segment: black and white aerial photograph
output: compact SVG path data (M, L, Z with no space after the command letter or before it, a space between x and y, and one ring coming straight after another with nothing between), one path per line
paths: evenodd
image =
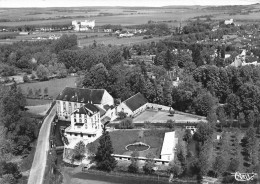
M0 184L185 184L260 184L260 0L0 0Z

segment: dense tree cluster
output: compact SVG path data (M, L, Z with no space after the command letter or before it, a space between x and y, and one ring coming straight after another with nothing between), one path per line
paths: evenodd
M15 155L26 154L31 148L31 144L37 137L39 127L38 122L34 119L24 117L20 114L24 108L26 104L26 100L22 94L20 88L17 88L16 83L10 87L6 87L0 86L0 113L1 117L0 120L0 125L7 130L6 135L6 142L3 143L3 149L7 151L1 152L4 154L10 152Z

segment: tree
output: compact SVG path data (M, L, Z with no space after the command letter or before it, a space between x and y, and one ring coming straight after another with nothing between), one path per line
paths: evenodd
M197 65L195 66L200 66L204 64L203 61L201 54L201 49L196 43L193 47L192 52L192 56L193 62Z
M132 118L127 118L123 120L119 123L119 128L122 129L133 129L134 127L133 121Z
M222 126L225 126L226 124L227 119L224 108L220 106L217 110L217 113L218 119L222 130Z
M208 93L203 93L198 95L196 99L194 101L195 110L198 115L206 116L212 109L216 104L217 103L217 99L212 96L211 93L207 92Z
M37 77L38 75L39 80L48 80L49 72L49 71L45 66L41 64L41 65L38 66L36 72Z
M226 170L225 166L226 164L225 160L226 161L222 156L217 156L214 163L213 164L213 169L215 173L216 177L219 176L221 176Z
M60 38L61 39L59 39L53 43L52 47L53 53L54 51L57 55L60 51L67 49L72 49L72 48L77 46L77 36L75 34L68 36L67 34L63 34Z
M230 172L237 172L239 168L240 164L240 162L239 158L235 157L236 158L233 158L230 162L228 169Z
M183 140L187 142L188 144L192 138L191 130L190 129L186 129L183 137Z
M33 74L31 76L32 81L33 80L37 77Z
M9 130L13 129L13 127L16 127L12 125L16 125L14 123L19 120L20 116L20 111L23 107L21 106L24 105L24 101L25 99L22 93L17 88L17 86L15 82L10 88L6 88L0 87L0 121L1 125L3 125Z
M175 125L175 121L174 121L170 119L168 121L167 119L165 126L170 129L173 129Z
M119 119L125 119L126 117L126 113L125 113L122 111L121 111L118 113Z
M147 159L144 166L143 165L143 170L145 173L146 174L150 174L154 173L154 169L153 169L155 165L154 160L154 155L150 154L152 153L147 153L149 154L146 156Z
M246 120L248 127L253 126L254 126L255 119L255 115L253 111L251 110L250 110L247 116Z
M239 128L241 128L241 125L245 125L245 116L243 112L240 112L238 118Z
M199 175L202 176L206 176L209 171L212 165L212 152L213 150L212 143L208 142L205 142L200 149L198 161Z
M169 165L170 169L169 167L168 172L171 172L169 173L173 174L174 177L178 177L179 176L183 173L183 169L180 162L178 160L174 160L172 163L171 161Z
M171 84L169 80L168 80L166 81L165 82L163 88L163 94L164 100L164 104L168 106L172 106L172 94L171 96L172 91Z
M165 57L164 66L167 71L170 71L174 65L175 63L174 64L174 59L172 53L171 54L170 50L167 50L165 54Z
M137 157L139 157L139 153L136 151L132 153L131 156L131 163L128 167L128 171L131 173L138 173L139 168L138 165L137 161L138 163Z
M102 135L99 140L99 146L96 153L95 160L97 163L97 167L98 169L110 172L111 171L115 168L117 163L115 159L111 154L113 154L113 151L112 142L111 142L109 133L105 130L104 130Z
M5 162L0 163L0 176L8 174L10 174L16 179L18 179L22 177L21 173L20 172L18 165L16 163L8 162L7 162L3 161Z
M48 87L47 87L45 88L44 89L44 96L48 96Z
M24 75L23 78L24 83L29 82L29 79L27 75Z
M257 144L256 132L254 128L253 127L249 127L246 132L244 139L245 139L245 151L247 154L250 161L251 162L253 161L253 157L255 156L256 151L257 151L259 150L254 150L258 147Z
M83 81L83 86L90 88L97 89L106 89L109 85L108 81L109 77L109 75L108 71L102 62L92 67L91 68L85 75Z
M218 119L216 118L218 118L216 112L217 111L213 108L208 112L206 120L207 118L208 122L214 125L216 124Z
M0 184L16 184L17 183L17 179L14 178L12 174L6 174L2 176L2 179L0 179Z
M77 143L74 148L73 153L73 157L72 155L73 159L72 157L73 160L82 161L82 160L85 156L86 151L86 147L83 141L81 141Z
M202 144L203 144L208 140L212 139L212 135L214 130L213 129L210 124L206 123L205 123L201 122L203 123L199 123L197 127L197 130L194 135L194 139L200 142L202 142Z

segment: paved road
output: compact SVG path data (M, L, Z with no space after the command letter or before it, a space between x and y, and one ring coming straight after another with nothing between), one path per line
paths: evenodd
M56 104L52 109L48 116L45 119L41 127L38 138L37 143L36 151L34 157L33 164L32 162L32 167L30 171L29 179L28 180L28 184L42 184L43 182L46 165L47 158L47 154L49 150L49 140L51 124L55 116L56 110Z

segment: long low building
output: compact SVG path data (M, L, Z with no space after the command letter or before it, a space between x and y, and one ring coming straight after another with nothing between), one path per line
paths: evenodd
M178 138L175 137L175 131L171 132L169 132L165 133L163 144L161 152L161 158L162 160L166 160L170 161L174 159L175 153L175 148L178 142Z

